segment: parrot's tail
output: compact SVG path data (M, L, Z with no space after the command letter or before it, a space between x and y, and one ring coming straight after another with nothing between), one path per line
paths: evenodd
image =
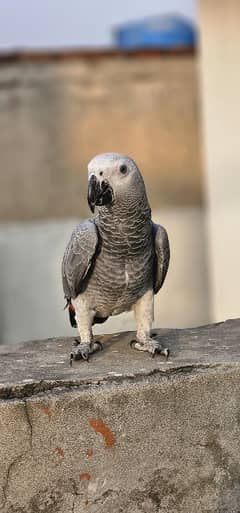
M75 309L71 302L71 299L67 298L66 297L67 301L65 308L68 308L69 317L70 323L72 327L77 328L76 315Z
M72 327L77 328L76 315L75 309L71 302L70 303L68 306L69 317L70 323Z

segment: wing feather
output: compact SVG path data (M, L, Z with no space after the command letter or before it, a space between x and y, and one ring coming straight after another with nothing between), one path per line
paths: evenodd
M155 253L154 274L154 295L158 292L163 285L168 270L170 258L170 249L167 231L165 229L163 226L153 223L153 237Z
M98 241L98 235L96 226L93 220L87 220L82 222L75 228L65 251L62 263L62 278L63 288L66 299L76 298L80 292L84 281L92 264L97 249Z

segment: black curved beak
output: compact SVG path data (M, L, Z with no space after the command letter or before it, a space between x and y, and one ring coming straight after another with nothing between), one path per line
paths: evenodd
M93 214L94 212L95 207L97 200L97 199L100 193L100 184L96 177L93 175L91 175L88 185L88 204Z
M112 204L113 200L113 191L108 181L104 180L100 183L98 179L97 179L95 175L91 175L88 186L88 203L91 210L94 214L95 206L100 206L110 204Z

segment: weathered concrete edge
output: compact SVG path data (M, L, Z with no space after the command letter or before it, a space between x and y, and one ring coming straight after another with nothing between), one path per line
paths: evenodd
M98 389L130 384L138 384L150 378L151 382L155 382L162 378L168 379L199 374L210 371L219 372L230 372L240 367L240 363L227 362L223 363L196 364L180 365L177 367L165 369L154 369L150 371L142 373L131 374L123 376L110 376L87 380L88 379L58 380L44 380L38 382L18 385L12 385L11 382L8 386L0 388L0 402L11 401L15 399L23 400L50 392L60 392L64 393L72 390L84 391L90 388Z
M239 373L240 359L240 347L239 343L240 329L240 318L205 326L181 329L158 329L154 330L153 336L160 337L161 343L170 349L171 356L168 360L158 357L153 359L148 355L143 355L134 351L129 347L136 332L125 332L102 335L100 338L104 346L104 352L96 354L89 365L84 362L77 362L71 369L67 356L69 352L69 344L75 339L60 337L36 341L28 341L13 347L1 346L0 371L0 400L22 399L53 391L72 390L76 389L81 391L90 390L105 389L122 385L132 386L136 384L153 382L161 384L163 380L170 380L176 377L191 376L208 373L212 371L223 374L231 370Z

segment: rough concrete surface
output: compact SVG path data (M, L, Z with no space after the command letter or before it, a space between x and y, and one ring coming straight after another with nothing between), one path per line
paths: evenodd
M0 513L195 513L239 513L240 509L240 320L232 320L224 323L186 330L157 330L164 344L170 347L171 355L168 361L130 350L129 343L134 334L129 333L103 336L104 350L94 355L89 363L76 361L71 369L67 362L72 340L61 338L30 342L17 346L1 347L0 377Z

